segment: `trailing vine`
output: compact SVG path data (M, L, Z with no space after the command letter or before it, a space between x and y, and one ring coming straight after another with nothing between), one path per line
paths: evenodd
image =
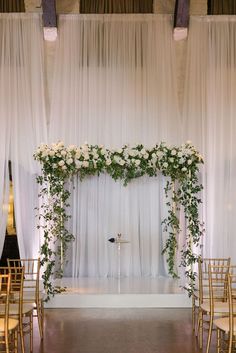
M195 279L193 266L199 256L193 252L193 246L198 247L203 233L203 227L199 219L198 207L201 202L199 194L203 187L198 180L199 165L204 162L201 156L189 142L178 147L168 147L165 142L148 149L141 144L133 146L125 145L121 148L109 150L102 146L85 144L79 147L72 145L65 147L62 141L51 145L41 144L34 155L35 159L41 163L42 173L37 178L40 188L39 196L41 200L41 205L38 209L39 215L39 223L38 228L42 228L44 235L44 240L40 250L41 263L44 268L43 280L48 299L53 295L58 292L58 288L54 287L52 283L52 277L62 277L68 244L75 238L66 228L66 224L71 215L66 214L70 192L65 188L65 184L68 179L77 173L82 181L88 175L98 175L106 171L114 180L122 179L125 186L133 179L144 175L155 176L160 172L167 177L167 183L165 188L166 202L168 213L167 217L163 220L164 230L168 235L162 254L166 254L169 272L174 277L178 277L176 262L176 251L178 247L178 235L181 231L178 216L182 206L187 224L186 243L181 252L181 266L185 266L185 272L188 284L186 288L191 295Z

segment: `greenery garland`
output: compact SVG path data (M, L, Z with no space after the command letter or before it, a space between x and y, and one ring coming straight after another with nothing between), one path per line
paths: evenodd
M181 207L183 207L187 224L186 244L182 250L181 265L185 267L185 272L188 282L186 289L192 294L195 278L194 265L198 257L193 250L193 246L198 247L203 233L203 227L199 220L198 206L201 202L199 196L202 186L198 181L199 165L203 162L203 158L189 141L179 147L171 147L163 143L148 149L141 144L133 146L125 145L121 148L109 150L103 146L84 144L79 147L72 145L65 147L63 141L49 145L41 144L34 155L35 160L40 162L42 169L42 174L36 178L40 186L41 205L38 209L40 222L37 228L42 228L44 233L44 241L40 251L42 265L45 269L43 276L44 286L48 299L58 291L53 285L51 281L52 276L62 276L67 247L74 237L66 228L66 224L70 216L66 213L70 193L65 187L66 181L77 173L82 181L87 175L98 175L103 172L107 172L114 180L122 180L125 186L133 179L144 175L155 176L160 172L167 177L165 192L167 200L168 216L163 220L164 230L168 235L163 251L166 256L170 274L174 277L178 277L177 268L175 263L178 244L177 238L180 231L180 227L178 215ZM60 258L59 269L55 270L57 267L58 257Z

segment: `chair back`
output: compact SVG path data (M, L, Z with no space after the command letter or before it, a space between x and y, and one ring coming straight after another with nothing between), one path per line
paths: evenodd
M38 295L39 291L39 284L40 264L40 259L9 259L7 260L9 268L11 268L18 269L23 267L24 269L23 291L33 291L35 296Z
M231 258L203 258L199 257L198 264L198 279L199 299L201 305L205 299L209 299L209 265L214 266L223 266L229 267L231 262Z
M217 302L226 302L228 299L228 274L230 273L230 269L231 269L229 265L213 265L209 264L208 266L209 274L209 283L210 303L210 307L213 313L214 311L214 303Z
M4 326L5 336L6 338L8 334L9 320L9 306L10 292L11 282L11 278L10 274L0 274L0 300L3 305L4 303ZM2 342L2 341L0 342L1 344Z

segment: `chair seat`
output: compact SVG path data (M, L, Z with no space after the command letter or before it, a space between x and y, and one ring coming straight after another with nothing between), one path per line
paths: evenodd
M9 309L9 315L11 316L18 315L19 313L19 305L17 304L10 304ZM23 304L22 309L22 314L25 315L26 315L32 311L33 311L34 307L33 304ZM5 306L2 304L0 304L0 315L4 315L5 311Z
M8 326L8 330L10 330L10 331L15 329L18 325L18 320L14 319L12 319L10 318L8 322L9 322ZM5 319L1 318L0 319L0 334L2 331L3 333L5 329L4 325L5 327Z
M229 306L228 302L215 302L214 305L214 313L228 313L229 311ZM206 301L201 304L201 309L204 311L209 313L211 309L210 308L210 302L208 301Z
M229 317L225 317L223 318L219 318L214 320L213 322L215 325L217 327L223 331L225 331L227 334L229 331ZM234 322L234 327L233 329L235 335L236 333L236 322Z

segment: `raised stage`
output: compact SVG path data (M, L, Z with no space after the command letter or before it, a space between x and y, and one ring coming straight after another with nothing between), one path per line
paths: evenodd
M140 278L65 278L55 281L55 285L66 287L66 291L57 295L44 305L48 308L122 308L165 308L191 307L191 301L186 293L180 286L178 280L163 277L157 278L144 277Z

